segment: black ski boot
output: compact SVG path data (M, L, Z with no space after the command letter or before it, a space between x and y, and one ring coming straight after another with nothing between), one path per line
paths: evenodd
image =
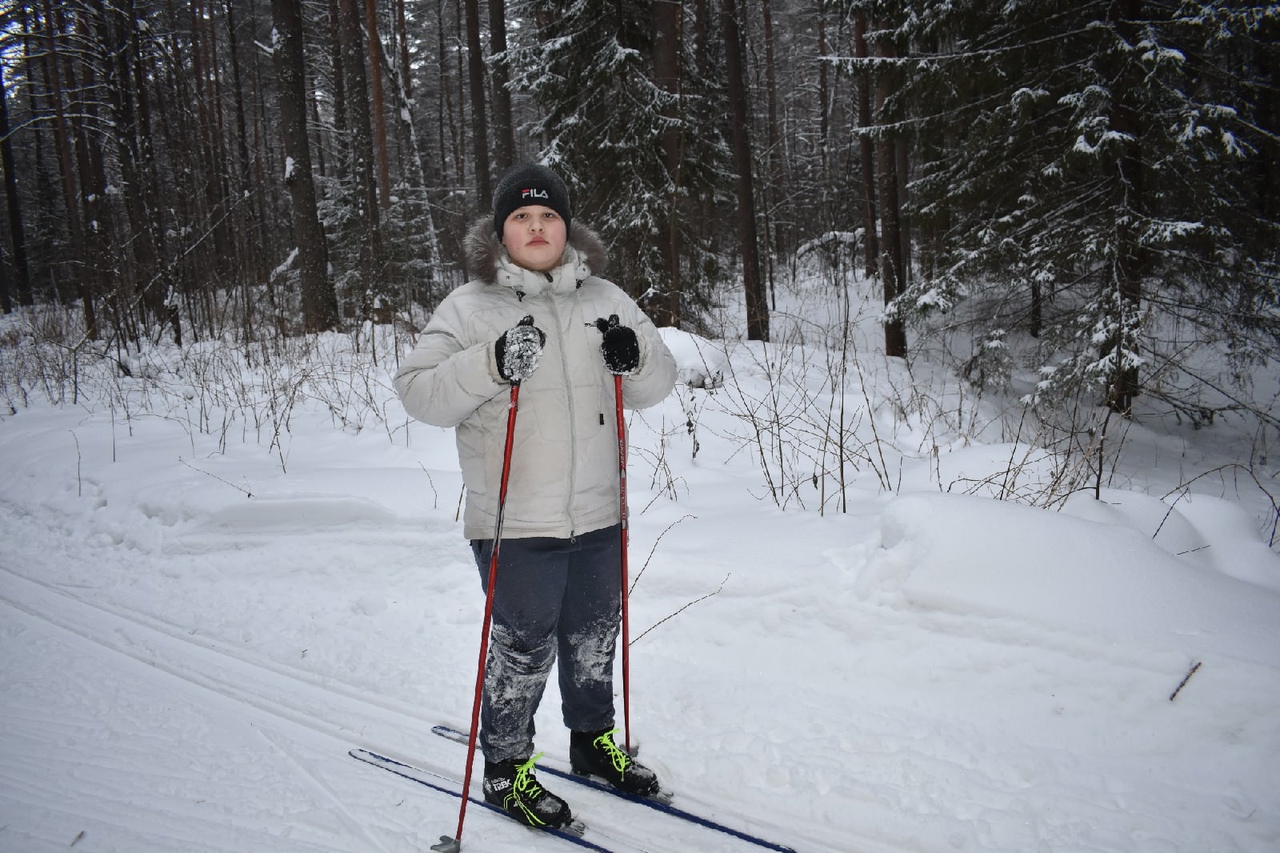
M615 729L593 732L571 732L570 761L575 773L601 777L620 791L643 797L649 797L659 794L660 787L655 773L637 762L613 741Z
M559 829L568 826L572 820L572 813L567 803L541 786L534 775L535 762L541 754L525 760L513 760L495 763L486 761L483 788L485 801L500 808L517 820L531 827Z

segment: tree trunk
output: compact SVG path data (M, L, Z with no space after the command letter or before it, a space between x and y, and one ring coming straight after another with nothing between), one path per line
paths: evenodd
M882 129L875 145L879 183L879 202L881 226L880 257L881 276L884 292L884 305L889 306L905 289L905 275L901 233L901 211L898 190L897 147L896 133ZM884 325L886 356L904 358L907 354L905 330L901 320L888 320ZM876 111L878 123L884 124L883 112L892 90L892 77L887 68L882 68L876 78ZM892 58L895 52L884 38L877 42L876 55L882 58Z
M325 237L317 215L315 190L311 166L310 146L306 128L307 96L304 65L300 0L271 0L276 34L274 55L279 81L279 104L282 139L288 163L284 176L292 202L292 227L300 264L304 327L308 333L336 328L339 321L336 296L327 271L328 261Z
M390 167L385 115L384 92L382 77L383 53L377 22L376 0L365 0L366 25L369 42L370 85L372 94L372 107L371 114L379 199L383 210L389 209L391 200Z
M14 287L18 304L30 307L34 302L27 256L27 249L14 162L7 107L7 96L3 74L3 65L0 63L0 162L3 166L6 198L14 263ZM3 311L7 314L14 310L8 286L0 294L3 301Z
M491 203L492 189L486 109L484 61L481 46L478 0L465 0L466 31L474 158L477 192L476 205L479 212L488 210Z
M782 161L782 127L778 119L778 83L777 60L773 34L773 0L762 0L764 8L764 83L768 103L769 125L768 130L769 162L769 180L764 192L765 219L773 224L773 244L777 252L791 252L791 223L778 219L786 194L785 190L786 174Z
M860 170L864 200L862 211L864 235L864 265L866 279L872 279L876 276L879 257L878 222L875 184L875 158L873 142L870 133L873 123L871 102L872 74L864 69L857 84L857 110L859 133L859 152ZM854 23L854 38L855 58L866 59L869 55L866 39L867 21L865 12L857 12Z
M507 49L505 0L488 0L492 78L492 114L497 157L501 168L506 168L515 163L517 158L511 95L508 89L509 74L505 58L500 57Z
M772 5L772 0L762 0L763 35L765 51L765 69L767 126L766 131L768 172L764 193L764 220L767 245L765 260L769 290L773 293L774 271L774 258L780 253L789 253L791 249L790 229L780 219L784 174L782 156L781 130L779 124L777 82Z
M1137 351L1138 342L1130 337L1141 309L1144 256L1136 224L1145 211L1141 118L1132 105L1135 99L1130 89L1139 85L1130 70L1117 81L1115 95L1114 128L1125 140L1112 182L1114 187L1112 205L1117 218L1115 258L1113 272L1116 294L1114 309L1118 314L1114 321L1117 334L1103 345L1103 353L1114 357L1107 403L1117 413L1128 414L1140 389L1138 370L1128 355ZM1139 35L1136 23L1142 14L1141 0L1116 0L1109 13L1120 37L1130 45L1135 44ZM1126 69L1131 67L1127 57L1124 61Z
M899 212L899 231L901 262L901 269L899 285L899 293L905 292L912 284L914 265L913 261L912 218L910 214L909 178L910 172L908 141L900 135L895 144L897 187L897 204Z
M746 303L747 336L749 340L769 341L769 319L767 297L760 276L760 269L752 171L752 153L748 122L748 98L741 35L737 18L736 0L722 0L722 26L724 34L727 87L731 113L733 161L737 175L738 221L738 236L741 252Z
M817 69L818 78L817 85L817 96L819 115L818 147L821 166L821 174L825 177L830 174L828 152L830 104L829 79L827 63L819 61ZM818 20L817 35L817 50L819 56L826 56L829 52L826 29L825 0L818 0L817 9Z
M235 195L242 198L247 193L256 194L253 180L239 47L234 0L225 0L229 61L232 78L233 94L232 98L235 126L236 161L239 183ZM243 264L247 272L245 276L245 286L264 278L266 273L262 251L265 245L260 219L253 215L253 205L246 205L248 212L236 218L240 224L238 242L245 257Z
M346 295L358 297L357 313L362 317L370 317L381 288L380 267L382 261L381 228L374 169L374 146L369 101L369 86L365 66L366 53L362 40L360 0L339 0L341 19L339 29L343 39L341 54L347 95L347 115L350 145L350 167L351 197L358 243L358 266L361 282L360 293Z
M463 67L463 59L456 46L467 44L465 14L461 4L464 0L454 0L456 34L448 48L448 52L456 62L457 70L454 81L456 88L456 101L448 116L456 153L456 165L458 173L458 185L464 185L467 180L469 160L466 154L466 123L469 77ZM472 51L465 51L469 59Z
M405 0L395 0L396 26L397 39L400 53L399 58L401 86L406 100L412 98L414 88L409 50L409 40L406 14L405 9Z
M342 12L338 4L338 0L328 0L329 16L330 53L329 58L333 88L334 129L339 137L347 137L349 128L347 105L347 87L343 56L344 42L341 32L343 24ZM334 173L337 178L345 178L351 173L350 146L338 145L338 162Z
M436 144L440 154L440 173L442 181L447 182L451 172L450 165L453 161L452 138L448 131L451 126L449 96L450 88L447 75L448 61L445 32L444 0L437 0L436 29L436 90L438 94L436 101L437 109L432 123L435 127L437 137Z
M681 244L682 220L680 202L682 139L680 107L681 85L681 41L683 2L673 1L654 3L651 14L655 36L653 52L653 84L676 102L664 110L666 126L661 139L662 150L669 191L665 200L666 210L665 232L661 235L660 244L666 280L660 283L661 294L647 306L657 325L678 327L681 320L682 287L681 264L682 249Z

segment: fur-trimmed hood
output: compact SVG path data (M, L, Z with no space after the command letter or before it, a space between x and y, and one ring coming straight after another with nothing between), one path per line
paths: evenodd
M470 279L483 281L490 284L502 283L499 275L505 265L508 269L511 264L505 249L493 228L492 220L486 217L476 221L468 231L464 245L468 275ZM591 275L602 276L607 263L607 252L602 241L593 230L575 222L572 226L561 265L573 263L577 267L575 277L580 281Z

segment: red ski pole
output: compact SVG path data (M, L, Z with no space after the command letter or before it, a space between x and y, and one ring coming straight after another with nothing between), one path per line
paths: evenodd
M627 458L627 443L623 401L623 374L614 374L619 456L619 486L621 545L621 629L624 726L625 733L624 748L631 754L630 688L629 677L629 621L628 604L629 598L628 557L628 526L626 480Z
M439 844L431 846L431 850L441 853L459 853L469 795L482 700L491 622L506 498L511 464L520 383L513 380L511 390L503 459L491 557L489 567L478 664L459 817L455 837L441 836Z

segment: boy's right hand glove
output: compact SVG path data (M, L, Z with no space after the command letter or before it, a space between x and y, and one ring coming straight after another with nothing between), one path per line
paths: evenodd
M545 333L533 325L534 321L532 315L526 315L516 326L503 333L495 343L495 353L498 371L503 379L514 384L518 384L531 376L537 368L542 354L546 338Z

